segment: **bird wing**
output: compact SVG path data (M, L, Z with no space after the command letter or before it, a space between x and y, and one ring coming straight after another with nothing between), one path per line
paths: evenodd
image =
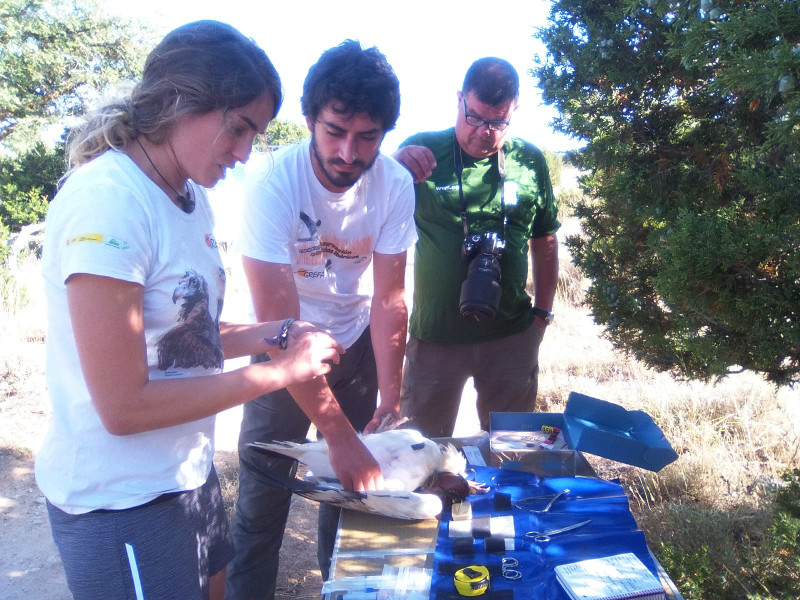
M363 435L362 441L380 466L386 490L411 492L426 484L436 474L443 471L462 473L466 466L466 462L462 454L452 445L444 446L423 436L419 431L411 429L396 429L383 432ZM261 451L277 453L294 459L305 464L318 479L338 479L331 465L327 443L323 440L301 444L285 441L254 442L249 445Z
M441 513L443 506L442 500L436 494L385 490L363 492L364 498L364 511L394 518L410 520L417 520L435 518Z
M438 469L442 456L441 445L423 436L418 431L410 429L397 429L375 434L364 435L363 441L381 467L382 474L388 489L412 491L424 484Z
M338 479L330 463L327 445L323 439L316 442L300 443L285 441L255 442L248 443L248 446L263 452L277 454L294 459L306 465L317 478Z
M333 506L395 518L409 520L416 520L434 518L440 514L443 506L440 498L433 494L385 490L379 491L353 492L344 490L336 484L323 483L312 477L306 480L279 475L259 468L254 474L257 479L268 485L282 487L298 495L317 502L324 502ZM247 463L247 459L242 458L243 462Z

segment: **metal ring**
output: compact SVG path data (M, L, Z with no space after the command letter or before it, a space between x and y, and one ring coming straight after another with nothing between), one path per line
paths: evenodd
M545 533L539 532L532 531L524 533L524 537L528 540L532 540L537 543L545 543L551 541L551 536Z
M505 579L512 580L518 580L522 578L522 575L520 571L515 569L505 569L502 571L502 575Z
M516 558L512 557L502 557L501 564L503 569L516 567L519 566L519 562Z
M551 541L551 537L548 535L538 535L533 537L534 542L541 543L546 543L550 541Z

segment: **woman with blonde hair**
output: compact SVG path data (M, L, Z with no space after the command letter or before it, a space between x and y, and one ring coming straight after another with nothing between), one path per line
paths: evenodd
M282 104L280 78L264 51L234 28L215 21L201 21L185 25L169 33L148 56L142 79L124 100L103 107L72 134L69 150L71 169L48 214L43 265L48 312L47 379L53 410L52 422L36 461L36 480L46 497L53 536L59 549L70 589L76 599L125 598L223 598L225 566L234 553L213 460L214 414L268 392L325 374L343 351L332 338L307 323L294 321L238 325L220 322L226 277L213 233L213 217L204 188L212 187L238 162L246 162L256 135L264 132ZM223 373L225 358L261 353L276 343L284 351L274 360Z

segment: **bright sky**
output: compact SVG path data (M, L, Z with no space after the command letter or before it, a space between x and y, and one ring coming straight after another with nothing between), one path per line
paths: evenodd
M400 80L402 98L400 116L396 129L388 134L382 148L389 154L409 135L418 131L441 130L453 125L457 108L456 92L460 89L466 70L475 59L485 56L498 56L511 62L518 71L521 81L520 106L512 121L512 135L526 139L543 149L562 151L579 147L579 143L551 130L548 123L556 113L542 103L540 93L529 73L535 55L544 53L543 45L533 38L535 28L545 25L549 11L550 0L509 0L495 4L483 1L415 0L387 3L379 1L261 0L104 0L108 13L137 18L151 25L159 36L184 23L199 19L215 19L229 23L254 39L266 51L282 78L286 98L278 117L304 124L300 109L302 84L308 70L323 51L349 38L359 40L363 46L377 46L386 56Z

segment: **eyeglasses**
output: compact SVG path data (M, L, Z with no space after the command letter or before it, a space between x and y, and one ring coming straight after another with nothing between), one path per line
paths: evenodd
M490 131L504 131L509 125L511 121L497 120L486 120L471 114L468 111L465 99L462 99L464 106L464 115L465 121L470 127L479 128L486 125Z

